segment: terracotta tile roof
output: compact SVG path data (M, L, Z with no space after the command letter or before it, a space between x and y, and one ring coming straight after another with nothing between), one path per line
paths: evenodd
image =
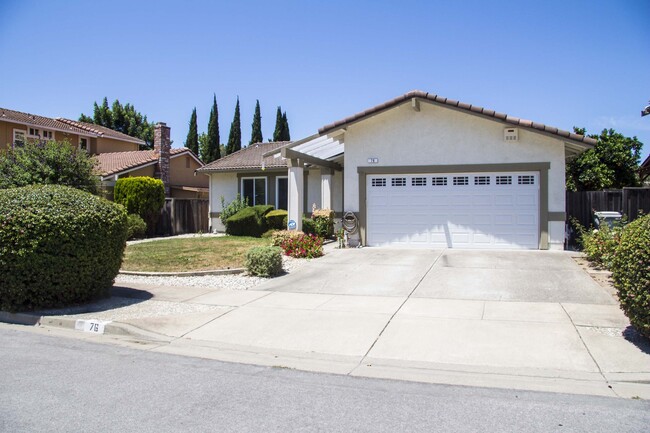
M0 121L6 121L48 129L59 131L66 132L88 136L93 136L96 134L92 134L85 130L73 125L68 124L52 118L17 111L4 108L0 108Z
M342 127L406 102L413 98L429 101L446 106L467 111L474 114L494 119L510 124L558 136L563 138L593 146L598 142L594 139L546 125L528 120L522 119L469 104L422 91L414 90L403 95L351 116L324 126L318 130L321 135Z
M288 142L273 142L252 144L236 152L212 162L197 170L200 172L227 171L246 169L262 169L262 157L264 153L277 149L290 143ZM264 158L264 164L265 168L286 168L288 163L281 157L276 158L272 155Z
M159 160L154 150L145 150L143 151L132 151L120 152L102 153L94 156L98 162L98 170L103 177L117 174L124 171L133 169L155 163ZM186 152L193 155L189 149L185 148L172 148L170 152L171 157L179 155Z
M113 138L118 140L131 142L144 145L145 141L111 129L109 128L94 124L63 118L57 118L56 120L71 126L75 127L99 137Z

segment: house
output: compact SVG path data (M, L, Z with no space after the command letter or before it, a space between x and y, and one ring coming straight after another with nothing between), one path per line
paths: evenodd
M0 108L0 149L22 144L28 139L66 141L97 158L100 180L108 196L112 197L112 188L119 177L148 176L164 179L167 197L180 198L207 198L209 180L203 176L197 176L194 171L203 166L198 157L186 148L172 149L169 134L169 128L163 122L156 125L153 150L138 150L146 143L142 140L102 126L61 118L52 118Z
M642 185L648 185L650 182L650 154L641 164L639 167L639 174Z
M0 149L9 147L15 144L19 145L28 139L67 141L92 155L107 152L137 151L145 142L140 139L97 125L60 118L51 118L8 109L0 108Z
M248 190L260 200L273 205L273 195L279 197L277 179L286 176L289 219L300 230L302 216L312 201L322 208L332 208L336 213L350 212L356 219L358 241L363 245L420 248L542 249L563 249L565 232L565 161L596 144L595 140L550 126L504 114L421 91L412 91L384 103L320 128L316 134L287 144L264 146L219 164L213 163L200 170L210 176L210 207L213 227L219 228L217 217L221 209L220 196L228 203L237 193Z
M112 195L112 190L118 178L144 176L160 178L165 186L166 197L175 198L207 198L208 192L208 180L203 176L198 176L195 171L204 165L195 154L187 148L171 148L170 129L165 123L161 122L155 125L154 140L154 150L102 153L95 156L99 164L100 180L108 196Z

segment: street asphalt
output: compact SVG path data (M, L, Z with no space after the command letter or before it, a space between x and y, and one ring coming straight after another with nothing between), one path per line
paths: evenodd
M255 366L157 353L110 344L100 344L60 336L65 330L50 328L30 328L0 324L0 369L0 431L17 433L60 432L214 432L433 432L578 432L601 433L647 432L650 424L650 406L647 401L602 397L427 384L304 372L284 368Z

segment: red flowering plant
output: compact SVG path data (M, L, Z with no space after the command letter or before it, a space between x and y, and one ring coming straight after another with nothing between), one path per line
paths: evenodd
M300 234L302 235L289 237L282 242L281 247L285 254L285 255L296 258L315 258L323 255L323 251L322 247L323 243L323 239L312 234Z

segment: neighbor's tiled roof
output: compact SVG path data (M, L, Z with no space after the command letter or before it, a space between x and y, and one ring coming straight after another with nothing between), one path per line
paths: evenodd
M212 162L197 170L201 172L222 171L226 171L246 169L262 169L262 158L263 154L291 143L287 141L285 142L273 142L252 144L236 152ZM264 164L265 168L286 168L288 163L281 157L268 156L264 158Z
M111 129L103 126L64 118L57 118L57 120L66 124L80 129L99 137L111 138L123 141L133 142L137 144L144 145L145 141Z
M34 126L53 130L78 134L86 136L91 136L95 135L79 127L65 123L55 119L37 115L17 111L4 108L0 108L0 121L5 121Z
M414 90L403 95L351 116L324 126L318 130L321 135L342 127L406 102L413 98L417 98L426 100L446 106L467 111L475 114L505 122L513 125L547 133L578 142L593 146L598 142L594 139L546 125L528 120L522 119L469 104L422 91Z
M98 168L101 176L108 176L120 173L120 172L136 168L157 162L158 158L154 150L146 150L144 151L132 151L120 152L102 153L94 156L98 162ZM186 148L172 148L170 152L170 156L174 156L186 152L190 153L190 150Z

